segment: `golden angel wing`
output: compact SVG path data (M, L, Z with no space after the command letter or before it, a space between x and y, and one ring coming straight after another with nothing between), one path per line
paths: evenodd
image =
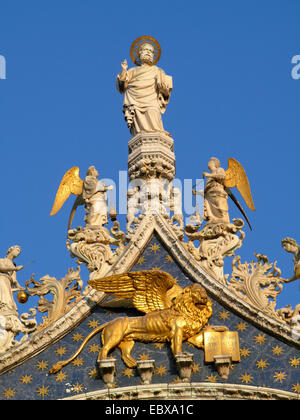
M97 290L107 293L116 297L126 299L130 298L135 308L145 313L149 313L168 308L172 305L172 299L182 292L182 288L176 284L176 280L169 274L165 272L157 270L147 271L131 272L88 281L89 285Z
M242 196L246 203L249 208L254 211L255 208L248 179L244 169L240 163L232 158L228 158L228 168L226 172L226 177L223 182L225 187L230 188L236 187Z
M65 202L71 194L78 195L82 194L83 190L83 182L79 176L79 167L74 167L67 171L62 180L58 189L52 210L50 214L52 216L56 214L61 208Z

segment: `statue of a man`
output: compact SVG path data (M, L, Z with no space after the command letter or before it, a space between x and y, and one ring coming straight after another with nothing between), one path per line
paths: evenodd
M117 77L117 88L120 93L124 95L124 101L123 110L127 124L133 136L141 132L163 132L167 134L164 130L161 116L165 111L170 98L172 87L172 77L166 75L164 71L153 64L154 60L154 47L149 43L145 43L140 46L138 54L141 65L128 70L127 60L124 60L121 65L122 69L121 73Z

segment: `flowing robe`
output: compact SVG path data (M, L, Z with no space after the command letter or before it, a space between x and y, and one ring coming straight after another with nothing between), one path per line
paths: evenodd
M102 227L103 225L108 223L107 214L107 205L106 186L94 176L87 176L84 181L83 196L85 203L85 210L86 214L84 220L88 226L95 226Z
M225 190L223 185L214 178L209 178L207 181L204 192L204 219L211 223L230 223L228 211L228 196ZM223 177L225 176L225 172L221 167L216 171Z
M22 325L20 321L16 304L13 297L12 288L17 285L15 266L12 260L8 258L0 259L0 347L4 348L4 345L12 340L15 334L22 331Z
M0 312L7 315L17 315L17 307L14 301L12 292L12 288L16 283L16 274L14 270L15 266L13 262L8 258L3 258L5 259L0 259L0 302L2 310Z
M117 88L120 93L124 95L123 111L125 115L125 119L133 136L140 132L151 132L160 131L164 132L161 116L165 111L169 100L172 89L172 78L166 75L164 71L158 67L144 64L144 65L129 69L126 73L126 77L124 81L120 80L120 74L117 78Z

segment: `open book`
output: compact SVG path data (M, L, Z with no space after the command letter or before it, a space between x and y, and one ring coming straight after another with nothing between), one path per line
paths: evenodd
M209 332L204 332L204 342L205 358L205 362L214 362L214 356L231 356L232 362L240 362L240 358L239 341L238 332L224 331L226 332L218 332L213 331Z

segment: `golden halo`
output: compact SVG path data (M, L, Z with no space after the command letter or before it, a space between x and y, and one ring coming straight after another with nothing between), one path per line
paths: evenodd
M141 64L139 56L139 51L141 46L146 43L151 44L154 48L154 60L152 64L153 65L154 65L159 61L161 54L161 48L159 42L154 38L150 36L145 35L138 38L134 41L131 47L130 51L130 55L132 60L137 66L141 66Z

